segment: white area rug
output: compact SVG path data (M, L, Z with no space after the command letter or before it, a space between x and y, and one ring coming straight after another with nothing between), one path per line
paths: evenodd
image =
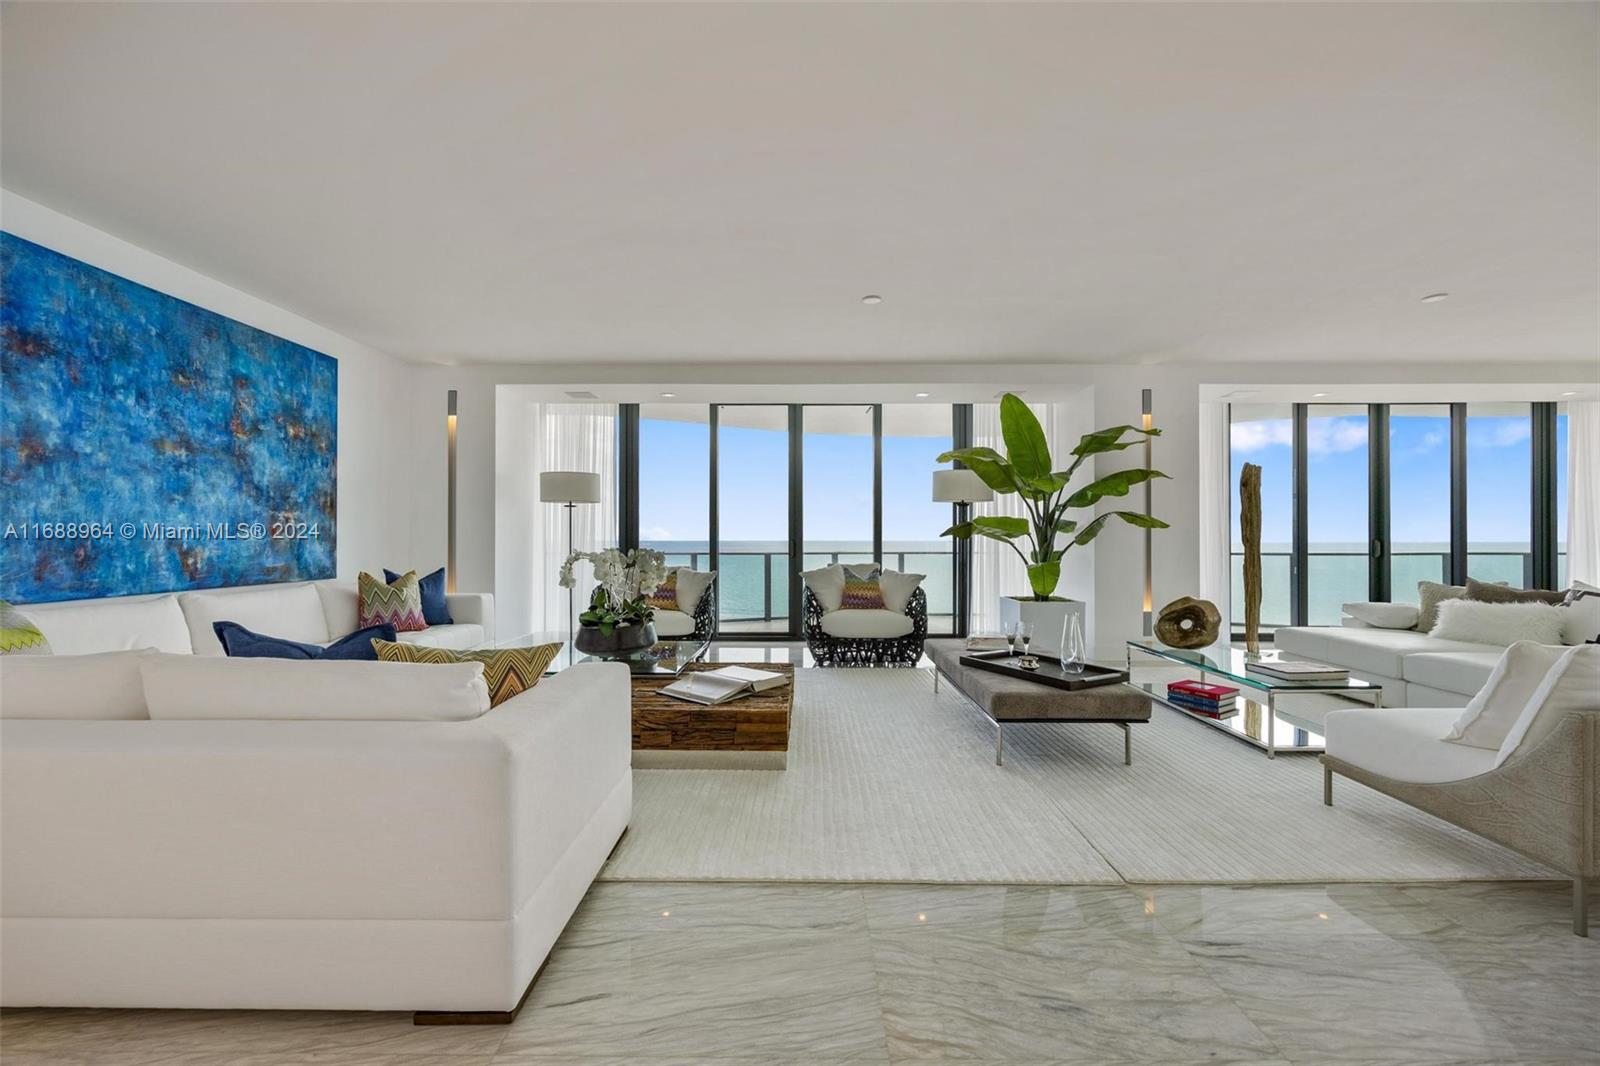
M1006 766L994 766L993 725L947 685L934 695L930 670L799 669L788 771L635 770L634 817L621 846L601 874L601 880L861 881L1022 883L1398 881L1546 878L1551 871L1352 782L1335 780L1335 808L1322 806L1320 766L1313 755L1266 759L1262 752L1157 705L1151 723L1134 727L1134 766L1122 764L1122 732L1109 725L1019 725L1006 728Z

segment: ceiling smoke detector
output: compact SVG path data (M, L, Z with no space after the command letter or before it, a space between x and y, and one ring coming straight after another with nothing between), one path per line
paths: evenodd
M868 305L877 305L883 303L883 299L880 295L870 294L861 298L861 303Z
M1421 298L1421 302L1426 303L1436 303L1448 299L1450 294L1445 292L1440 292L1427 295Z

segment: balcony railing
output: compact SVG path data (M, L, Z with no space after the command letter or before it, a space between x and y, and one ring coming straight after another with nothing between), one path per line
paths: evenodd
M718 554L719 622L720 626L781 622L788 628L789 556L788 552L721 550ZM929 601L929 632L952 632L954 617L954 551L886 550L883 554L884 569L927 573L923 586ZM861 552L848 550L805 552L802 570L839 563L863 563L875 561L869 547ZM663 549L668 565L685 565L698 570L711 567L710 551L673 552Z
M1365 552L1314 550L1307 555L1308 625L1337 625L1343 603L1367 600L1369 567L1385 560L1372 560ZM1395 601L1414 601L1417 581L1446 582L1450 564L1449 551L1390 551L1387 561L1391 568L1391 588ZM1287 618L1291 597L1292 552L1262 552L1263 585L1262 626L1267 629L1293 624ZM1469 575L1481 581L1503 581L1522 588L1533 587L1532 552L1467 551ZM1234 551L1231 555L1234 598L1235 626L1242 625L1242 553ZM1559 573L1564 583L1566 571L1566 553L1558 555Z

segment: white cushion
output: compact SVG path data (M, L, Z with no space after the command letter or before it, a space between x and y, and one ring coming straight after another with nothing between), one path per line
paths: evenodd
M1504 653L1496 650L1477 651L1424 652L1406 656L1402 663L1403 680L1433 689L1473 696L1484 687ZM1442 706L1430 703L1425 706Z
M1408 630L1416 627L1420 614L1419 607L1411 604L1376 602L1354 602L1343 604L1342 609L1345 614L1376 628L1399 630Z
M223 657L225 653L212 628L214 621L231 621L264 635L309 643L325 643L331 640L322 600L316 587L310 584L278 584L182 593L178 600L189 629L193 651L195 655Z
M1566 651L1559 646L1548 646L1525 641L1513 644L1502 653L1486 682L1469 703L1444 738L1453 742L1497 751L1552 667Z
M1543 603L1493 603L1464 599L1453 599L1439 603L1437 620L1429 635L1439 638L1505 647L1522 640L1551 645L1560 644L1563 625L1567 619L1567 608Z
M1498 749L1496 766L1523 748L1533 749L1572 712L1600 710L1600 645L1583 645L1566 650L1548 672Z
M679 610L692 615L705 591L709 588L715 576L715 571L698 571L685 567L678 567L676 590Z
M330 581L315 582L315 587L322 604L328 636L330 642L352 633L359 628L358 593L358 583L354 581Z
M842 602L845 579L845 568L841 563L803 572L802 577L825 613L839 610Z
M654 614L654 623L657 636L663 638L672 638L690 635L694 632L694 616L682 611L655 609Z
M885 638L903 636L912 632L914 625L911 619L902 612L880 609L851 609L831 611L823 615L820 626L824 633L837 638Z
M148 720L139 662L151 652L143 650L60 656L0 656L0 719Z
M1364 673L1395 678L1403 677L1402 662L1407 656L1422 652L1494 652L1497 656L1504 646L1446 640L1415 631L1341 627L1281 627L1275 631L1274 642L1277 648L1310 659L1347 667Z
M887 609L902 613L906 611L911 597L916 589L925 578L923 574L898 572L886 570L880 574L880 589Z
M1460 712L1454 708L1404 708L1396 709L1342 708L1329 711L1324 720L1325 747L1328 755L1373 773L1401 781L1424 783L1451 781L1477 776L1494 768L1495 754L1485 749L1451 743L1442 739Z
M192 644L184 615L174 595L75 601L23 606L19 608L44 633L55 655L79 655L110 651L151 648L168 653L190 653Z
M1569 592L1579 592L1588 593L1571 602L1565 609L1569 613L1564 623L1562 633L1562 644L1577 645L1600 639L1600 588L1580 581L1573 581Z
M482 662L437 664L150 655L141 661L146 704L152 719L284 719L412 721L463 721L477 718L490 709Z
M432 647L463 651L477 648L485 642L485 632L483 626L473 623L455 623L447 625L430 626L423 630L402 632L396 635L399 641L425 647Z

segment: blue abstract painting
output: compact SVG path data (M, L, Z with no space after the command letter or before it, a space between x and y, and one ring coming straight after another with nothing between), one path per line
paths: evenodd
M25 603L333 577L335 570L337 361L326 355L169 296L7 233L0 233L0 600Z

